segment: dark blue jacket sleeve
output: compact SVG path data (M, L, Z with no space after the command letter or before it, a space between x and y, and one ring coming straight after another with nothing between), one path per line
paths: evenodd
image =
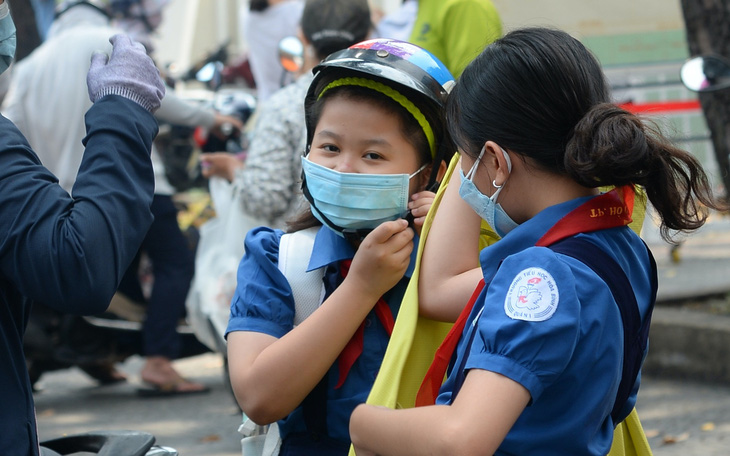
M151 143L157 132L157 122L151 114L137 104L119 96L107 96L93 105L86 115L87 136L84 140L85 152L71 196L57 185L57 180L41 163L24 138L10 121L0 116L0 274L15 286L22 295L67 313L98 313L106 309L126 268L134 257L152 221L150 209L154 188L153 173L150 158Z

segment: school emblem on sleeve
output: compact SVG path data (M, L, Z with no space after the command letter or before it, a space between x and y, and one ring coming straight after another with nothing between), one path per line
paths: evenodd
M553 315L557 308L559 300L559 292L554 279L548 272L541 268L532 267L525 269L516 275L508 290L504 303L505 312L509 318L528 321L543 321L548 319Z

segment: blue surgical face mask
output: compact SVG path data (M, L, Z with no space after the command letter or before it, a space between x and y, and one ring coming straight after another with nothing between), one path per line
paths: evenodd
M494 231L501 237L503 237L518 225L509 216L497 202L497 198L503 186L497 186L494 180L493 185L497 189L491 197L489 197L481 193L473 181L473 177L478 166L485 152L485 147L483 147L477 159L465 177L461 169L459 170L461 181L459 192L461 197L481 218L485 220ZM511 161L507 152L502 149L508 168L508 172L511 172Z
M301 160L305 181L305 195L310 203L313 215L321 222L339 234L364 230L372 230L382 223L404 217L407 212L407 205L410 194L409 189L410 179L424 169L426 164L412 174L376 174L342 173L315 163L303 156Z
M16 29L13 20L9 13L0 19L0 73L4 72L9 67L13 60L16 48ZM0 16L5 12L7 13L8 3L6 2L0 5Z

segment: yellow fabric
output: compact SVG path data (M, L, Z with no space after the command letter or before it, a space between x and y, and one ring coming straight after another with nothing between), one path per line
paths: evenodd
M418 390L440 344L453 324L434 321L420 316L418 312L418 280L423 249L437 208L450 179L458 163L459 155L455 154L448 168L430 211L427 216L422 231L417 253L417 262L398 314L390 341L377 377L367 400L368 404L397 408L411 408L415 406L415 400ZM651 452L637 413L634 408L630 415L615 429L613 446L608 456L651 456ZM644 219L646 198L643 190L637 189L633 217L634 221L630 225L635 232L639 233ZM480 249L492 244L500 238L483 222L480 240ZM349 456L355 456L354 450L351 446Z
M433 208L437 207L442 199L444 191L458 161L455 157L450 164L433 204L432 209L428 214L421 233L421 241L418 247L416 265L399 310L391 338L384 357L384 361L375 381L367 402L394 408L414 408L416 394L440 343L445 337L452 325L420 317L418 311L418 278L420 271L420 263L425 240L428 234L435 212Z
M614 431L614 437L612 447L607 456L651 456L652 452L635 408L634 408L626 419L617 426Z

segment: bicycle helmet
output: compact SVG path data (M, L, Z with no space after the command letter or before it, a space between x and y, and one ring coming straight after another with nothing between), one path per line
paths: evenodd
M305 111L309 112L311 107L328 87L335 81L347 78L358 80L369 80L386 85L402 96L405 101L396 100L410 112L422 126L430 147L434 165L443 160L449 160L455 151L444 124L444 110L446 98L455 81L445 65L428 51L410 43L389 39L373 39L358 43L346 49L333 53L313 69L314 77L305 99ZM307 134L307 148L311 144L315 129L314 120L307 116L306 122ZM438 166L434 166L429 185L435 182ZM349 80L342 83L347 86Z

